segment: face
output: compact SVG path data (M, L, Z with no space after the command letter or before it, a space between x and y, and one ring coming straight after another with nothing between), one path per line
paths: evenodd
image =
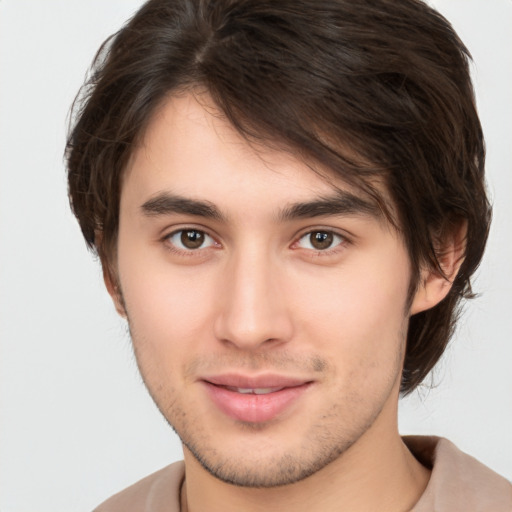
M406 249L400 237L365 200L339 180L320 175L290 153L254 148L235 132L208 101L189 95L170 98L150 124L143 143L137 148L126 171L121 197L117 263L118 294L113 293L119 311L127 316L140 371L156 404L183 441L186 455L195 457L207 470L222 480L246 486L272 486L295 482L327 466L381 423L382 428L396 428L396 406L408 317L406 309L410 270Z

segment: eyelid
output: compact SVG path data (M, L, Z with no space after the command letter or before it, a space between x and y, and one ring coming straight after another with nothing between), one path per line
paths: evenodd
M216 248L221 247L221 245L216 236L210 233L209 230L201 226L186 224L181 226L175 226L169 231L162 235L161 240L163 242L167 249L173 252L186 255L191 255L199 253L212 247ZM171 238L176 235L188 231L194 231L202 233L212 241L206 247L200 247L196 249L192 249L178 246L176 243L171 242Z
M319 255L327 255L340 250L348 244L352 243L350 237L345 233L331 227L326 227L318 226L320 227L309 228L305 231L300 232L295 238L295 240L290 247L293 249L302 249L313 252ZM299 246L299 242L306 237L318 232L323 233L329 233L340 239L340 241L331 247L325 248L327 249L306 248Z

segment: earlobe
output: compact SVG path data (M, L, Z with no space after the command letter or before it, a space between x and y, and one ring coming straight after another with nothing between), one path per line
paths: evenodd
M410 315L412 315L432 308L442 301L450 291L453 282L443 276L436 270L431 271L422 271L420 281L416 291L414 297L410 310Z
M437 252L438 259L442 272L438 268L422 269L418 286L413 299L410 310L411 315L430 309L440 303L448 294L451 289L454 280L464 259L466 243L467 224L464 222L449 232L438 245L441 249Z

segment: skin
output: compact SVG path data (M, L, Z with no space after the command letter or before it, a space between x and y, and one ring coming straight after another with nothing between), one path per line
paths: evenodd
M437 304L449 291L449 282L426 271L409 308L407 301L410 271L408 255L402 239L377 213L358 208L336 214L285 216L298 203L309 203L344 193L358 194L333 176L322 177L293 155L250 145L218 113L207 96L188 93L168 98L150 124L142 143L135 150L124 177L120 207L120 223L114 276L106 275L106 283L120 314L127 317L140 371L155 403L183 441L187 480L182 490L182 509L192 511L313 510L409 510L424 490L430 473L408 452L397 431L397 406L408 316ZM240 421L225 414L212 401L202 379L207 375L227 373L255 377L271 373L308 382L307 387L292 404L267 422ZM184 246L183 229L191 230L197 249ZM198 209L196 201L206 202L218 215ZM327 238L327 247L319 248L315 237ZM169 195L190 201L169 201Z

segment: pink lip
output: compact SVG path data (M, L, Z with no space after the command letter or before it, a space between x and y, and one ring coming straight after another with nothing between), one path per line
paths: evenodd
M208 377L201 379L212 401L226 415L236 420L244 422L259 423L270 421L282 413L301 397L313 382L305 380L276 375L246 376L234 374L225 375ZM264 394L241 393L231 388L266 390L276 388L272 391Z

